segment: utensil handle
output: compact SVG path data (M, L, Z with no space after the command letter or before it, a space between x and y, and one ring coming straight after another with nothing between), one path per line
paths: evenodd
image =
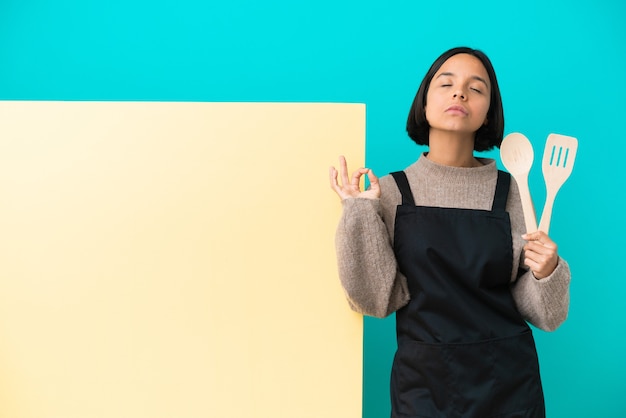
M520 182L519 187L519 191L520 195L527 233L533 232L537 231L537 224L534 206L532 200L527 182Z
M548 192L545 203L540 222L539 229L547 234L548 234L551 220L551 216L553 208L553 204L555 199L556 193L552 193Z

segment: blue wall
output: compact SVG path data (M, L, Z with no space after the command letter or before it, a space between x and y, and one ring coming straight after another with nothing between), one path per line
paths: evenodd
M505 106L506 132L521 131L534 142L536 158L530 183L537 207L542 208L545 194L539 162L546 136L552 131L580 138L575 170L557 198L551 233L573 270L571 315L566 323L553 334L536 331L549 417L626 417L626 400L622 394L626 384L626 350L625 267L621 260L626 227L620 209L624 192L622 168L626 149L623 126L626 97L626 3L618 0L497 2L342 1L232 0L227 2L143 0L78 1L4 0L0 1L0 100L118 100L362 102L367 104L367 162L379 175L409 165L422 150L407 139L403 129L409 104L426 69L441 51L460 44L481 48L490 55L498 73ZM388 377L394 346L393 317L385 320L365 319L364 418L388 417ZM326 182L326 167L319 167L320 182Z

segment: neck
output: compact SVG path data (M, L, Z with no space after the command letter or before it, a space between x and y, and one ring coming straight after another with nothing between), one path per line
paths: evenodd
M455 132L444 132L431 130L429 136L429 150L427 158L439 164L444 165L458 167L477 167L483 165L473 156L474 140L474 134L463 134Z

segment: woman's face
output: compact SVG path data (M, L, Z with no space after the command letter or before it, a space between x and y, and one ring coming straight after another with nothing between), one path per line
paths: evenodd
M487 123L487 114L490 106L491 88L488 73L479 59L469 54L457 54L448 59L435 74L431 82L427 93L425 111L431 134L436 130L466 134L473 134L483 125Z

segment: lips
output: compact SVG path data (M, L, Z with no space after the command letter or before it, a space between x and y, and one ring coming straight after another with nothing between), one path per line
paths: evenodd
M463 115L468 115L468 111L462 106L458 105L452 105L446 109L446 112L449 113Z

